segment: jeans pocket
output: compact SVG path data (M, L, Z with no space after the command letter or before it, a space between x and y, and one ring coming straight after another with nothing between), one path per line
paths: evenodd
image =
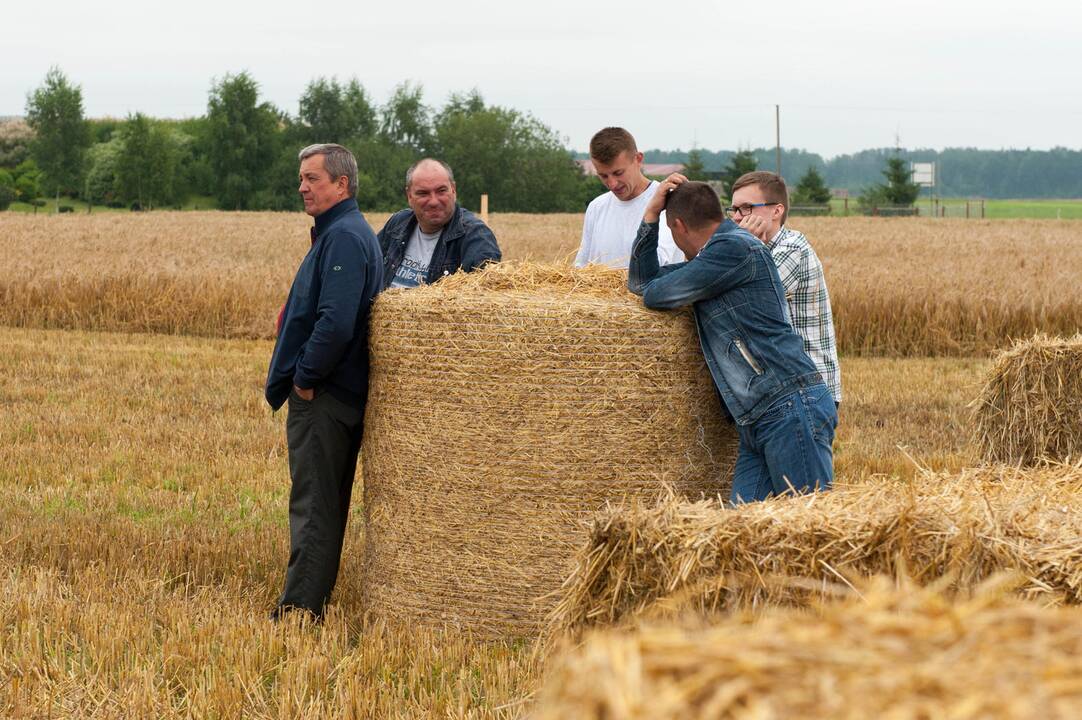
M773 404L756 419L756 423L763 422L772 422L781 419L792 412L794 405L794 398L792 394L784 396Z
M828 388L824 385L812 388L810 392L802 392L802 400L812 433L813 439L817 442L829 445L833 443L837 421L837 412L833 397Z

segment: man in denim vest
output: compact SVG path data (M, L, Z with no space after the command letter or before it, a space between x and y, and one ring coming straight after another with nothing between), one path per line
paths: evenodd
M376 237L357 206L357 163L351 152L338 144L311 145L300 152L300 190L306 213L314 218L310 248L296 274L280 321L280 329L270 363L265 391L267 401L275 411L288 400L286 431L292 485L289 504L290 552L284 588L272 617L276 619L285 611L300 610L320 619L336 582L361 438L368 383L368 320L371 304L382 287L382 260Z
M703 355L725 407L737 424L740 439L732 492L733 503L762 500L773 495L830 489L833 479L832 446L837 417L834 399L791 324L783 286L768 248L758 239L726 218L716 193L707 185L676 174L669 176L648 205L632 251L627 288L642 297L647 308L670 309L692 305ZM689 261L660 267L657 258L658 222L663 208L676 245Z

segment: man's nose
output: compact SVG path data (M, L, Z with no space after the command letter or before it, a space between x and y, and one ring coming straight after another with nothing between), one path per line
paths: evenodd
M611 191L616 187L619 183L618 179L614 178L606 178L604 181L606 188Z

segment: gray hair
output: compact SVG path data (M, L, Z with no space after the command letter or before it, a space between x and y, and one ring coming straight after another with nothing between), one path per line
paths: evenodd
M310 157L317 155L324 155L324 166L333 181L344 175L347 179L349 196L355 197L358 189L358 167L355 157L349 149L341 145L332 143L309 145L300 151L298 158L301 162Z
M454 178L452 169L447 163L441 160L434 158L425 157L412 164L407 171L405 177L406 182L405 187L407 191L411 184L413 175L415 171L422 163L429 162L434 162L443 168L447 174L449 182L454 183Z

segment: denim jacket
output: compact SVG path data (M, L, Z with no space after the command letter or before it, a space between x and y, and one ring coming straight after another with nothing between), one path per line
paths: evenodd
M803 349L803 341L791 326L784 290L767 246L726 218L697 256L688 262L659 267L657 257L658 223L641 223L629 263L628 290L643 297L644 304L651 309L672 309L692 304L703 355L726 408L739 425L753 424L774 402L798 388L823 382L816 368Z
M479 268L488 262L501 260L501 253L495 237L491 231L476 215L456 204L454 214L441 232L431 258L426 284L431 284L443 276L453 273L459 269L470 272ZM418 221L412 209L406 209L393 214L377 235L384 259L383 280L383 289L389 287L405 255L407 245Z

